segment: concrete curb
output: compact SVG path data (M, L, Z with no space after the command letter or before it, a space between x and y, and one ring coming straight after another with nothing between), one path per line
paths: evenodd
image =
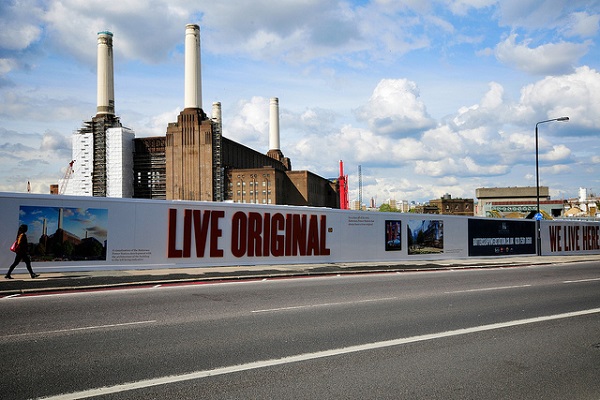
M125 271L106 271L59 273L42 274L41 279L20 279L0 281L0 297L41 293L55 293L69 291L87 291L149 286L192 284L216 282L229 282L246 280L279 279L299 277L307 277L385 273L394 273L491 268L510 268L590 261L600 261L600 255L585 255L587 256L530 257L420 261L398 264L378 263L309 264L199 268L178 268L161 270L141 269Z

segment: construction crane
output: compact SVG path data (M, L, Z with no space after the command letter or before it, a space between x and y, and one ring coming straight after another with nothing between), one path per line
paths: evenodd
M60 186L58 194L62 195L65 192L68 182L72 175L73 171L73 165L75 161L76 160L71 160L68 166L64 176L61 182L60 181Z
M344 174L343 162L341 159L339 162L339 175L338 179L339 185L340 208L345 210L349 209L348 196L348 175Z

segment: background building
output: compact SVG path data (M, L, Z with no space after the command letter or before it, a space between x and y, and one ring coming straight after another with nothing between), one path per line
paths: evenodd
M58 190L59 194L107 197L127 197L174 200L217 201L264 204L280 204L340 208L339 179L329 180L308 171L292 171L290 159L284 156L280 148L279 115L279 99L270 99L269 149L266 155L224 137L222 133L221 104L213 102L212 119L202 110L202 91L200 49L200 29L198 25L188 24L185 31L185 61L184 106L176 121L168 124L165 137L136 138L133 131L122 126L114 111L114 95L112 45L112 32L98 33L98 97L97 114L73 136L73 162L60 187L67 187L65 191Z
M527 218L537 211L537 187L513 187L497 188L480 188L476 189L476 196L478 200L477 215L489 217ZM545 218L553 218L561 216L564 209L565 200L551 200L549 194L549 188L546 186L539 186L540 202L540 212L545 215Z
M442 198L429 201L429 206L437 208L438 214L453 215L474 216L474 199L452 199L450 194L445 194Z
M567 199L565 206L565 211L564 215L566 218L589 219L596 219L600 218L600 214L598 208L598 204L600 200L595 194L591 193L590 194L586 188L579 188L579 196L576 198Z

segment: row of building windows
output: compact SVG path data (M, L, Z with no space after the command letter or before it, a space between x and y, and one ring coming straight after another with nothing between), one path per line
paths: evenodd
M248 186L262 186L258 184L261 183L263 188L264 187L271 186L271 182L269 181L255 182L257 181L251 181L247 183L250 185ZM246 184L247 182L243 181L237 181L237 183L236 183L238 187L242 186L246 186ZM230 187L234 185L230 182Z
M259 200L252 199L246 200L247 199L241 200L237 200L233 202L237 203L241 203L260 204L272 204L272 201L270 197L269 199L265 199Z
M259 190L254 191L252 190L248 192L250 193L248 194L252 195L256 194L257 195L261 193ZM237 193L238 196L242 195L240 194L246 195L246 190L241 190L243 191L238 190ZM271 194L271 190L262 190L262 194L264 195Z

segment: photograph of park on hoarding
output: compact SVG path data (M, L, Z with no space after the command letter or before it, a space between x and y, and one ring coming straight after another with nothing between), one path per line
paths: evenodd
M19 220L15 228L15 235L17 226L24 224L28 226L27 234L29 245L29 252L33 261L39 262L44 261L106 260L108 209L82 208L70 208L35 206L25 206L21 205L19 211Z

